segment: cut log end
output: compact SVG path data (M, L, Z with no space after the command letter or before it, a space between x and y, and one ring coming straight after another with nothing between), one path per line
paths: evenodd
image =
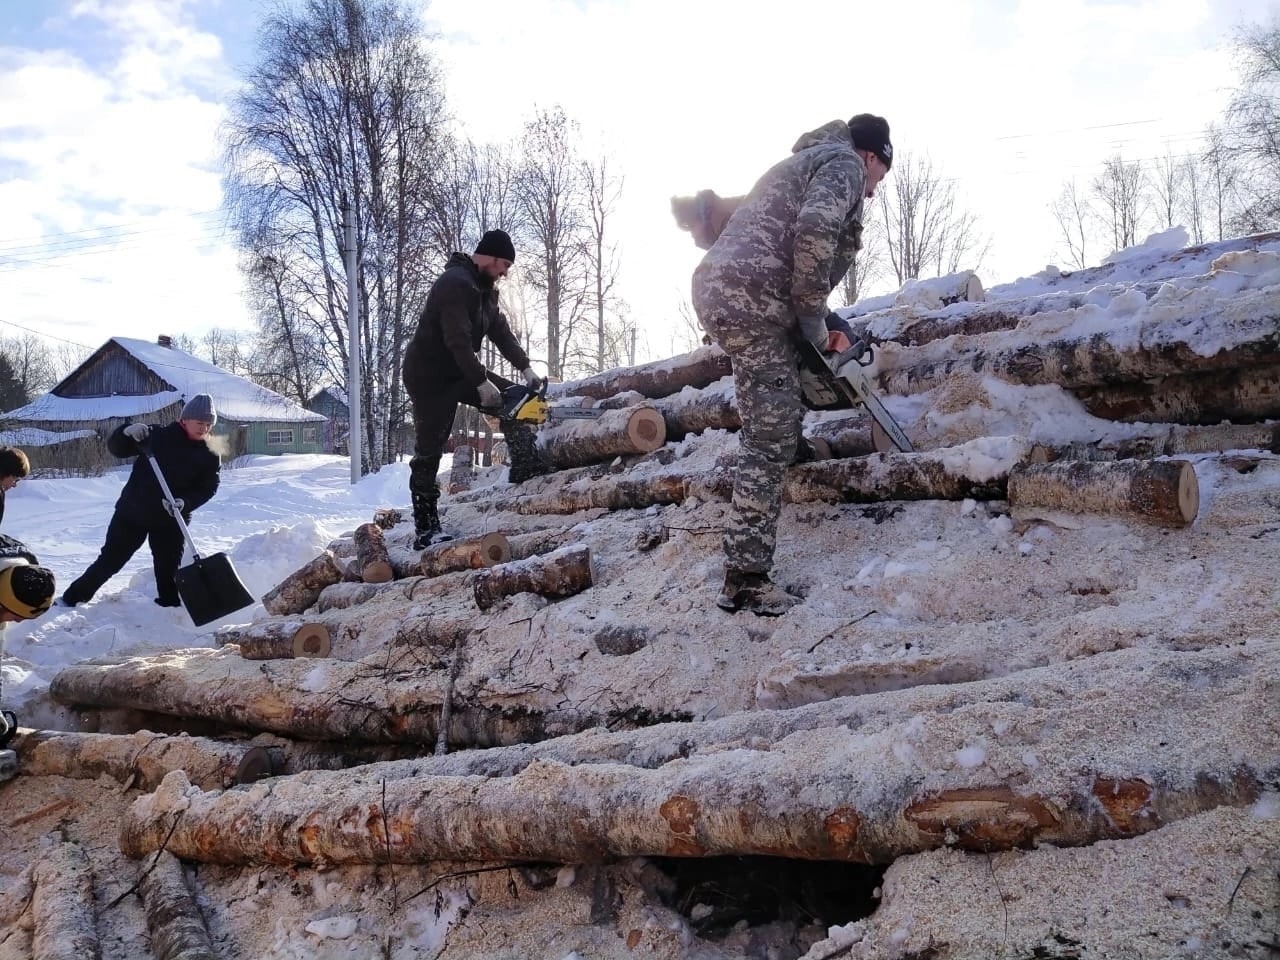
M509 540L505 535L495 532L484 535L480 540L479 549L479 555L486 566L491 566L511 560L512 556L512 548Z
M647 407L634 410L627 424L626 433L638 452L647 453L657 449L666 442L666 425L662 414L657 410Z
M1189 526L1197 516L1200 500L1198 481L1193 465L1184 461L1178 481L1177 494L1177 501L1178 509L1184 523Z
M292 650L295 658L322 658L330 655L332 647L330 632L324 624L318 623L305 623L297 630L292 639Z
M267 747L259 745L254 747L247 752L241 760L235 772L234 783L238 785L251 783L276 775L275 759Z
M394 579L394 570L392 565L389 561L379 560L370 563L361 568L360 579L366 583L384 583Z

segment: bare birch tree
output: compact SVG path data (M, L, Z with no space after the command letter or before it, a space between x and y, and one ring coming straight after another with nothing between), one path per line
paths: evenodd
M897 160L890 176L881 187L880 198L888 260L899 284L911 278L952 273L963 266L974 270L979 267L988 245L977 236L975 215L957 207L953 182L938 176L929 158L903 154Z
M1174 156L1167 148L1166 153L1154 160L1150 179L1154 200L1153 206L1158 218L1158 225L1164 229L1169 229L1179 224L1184 190L1184 166L1179 158Z
M1087 252L1091 221L1096 218L1087 195L1081 193L1076 182L1073 178L1065 183L1059 195L1050 206L1050 211L1054 218L1067 251L1067 263L1073 269L1082 269L1089 265Z
M348 386L347 280L344 253L344 217L348 199L353 207L358 258L356 284L360 318L361 404L365 471L392 460L405 406L399 368L411 321L408 308L421 297L433 231L440 232L432 217L445 141L442 91L436 66L424 50L421 27L400 0L305 0L267 16L260 33L262 54L233 105L227 138L227 191L244 248L272 256L290 272L289 286L300 315L322 345L334 381Z
M1241 87L1234 93L1226 114L1226 126L1221 142L1226 149L1234 177L1227 177L1239 197L1239 206L1229 218L1234 228L1242 232L1257 232L1275 228L1280 222L1280 111L1276 92L1280 86L1280 18L1273 17L1270 23L1247 27L1237 36L1236 47L1241 73ZM1219 141L1211 139L1209 151L1217 151Z
M582 163L581 174L586 210L585 232L587 269L592 286L590 299L595 318L595 346L594 373L618 365L624 355L626 334L619 323L614 322L613 311L618 274L617 247L612 238L612 218L623 187L623 180L612 171L607 157L602 156L595 161Z
M1118 153L1104 161L1103 168L1093 181L1091 189L1101 206L1100 217L1110 230L1113 249L1117 251L1133 245L1137 240L1140 220L1144 213L1144 171L1141 161L1125 162Z

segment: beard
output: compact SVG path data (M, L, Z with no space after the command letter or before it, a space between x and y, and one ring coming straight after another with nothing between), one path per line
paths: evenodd
M495 278L485 271L479 271L478 284L481 289L486 290L493 290L495 283Z

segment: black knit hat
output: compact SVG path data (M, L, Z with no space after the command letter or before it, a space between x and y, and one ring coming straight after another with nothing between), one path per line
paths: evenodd
M45 567L20 562L0 570L0 606L23 619L34 619L50 608L56 591L56 583L53 573Z
M506 260L514 263L516 256L513 243L508 233L500 229L486 231L473 253L480 255L485 255Z
M866 113L856 115L849 120L849 128L855 148L869 151L876 155L887 168L891 167L893 153L888 122L882 117Z

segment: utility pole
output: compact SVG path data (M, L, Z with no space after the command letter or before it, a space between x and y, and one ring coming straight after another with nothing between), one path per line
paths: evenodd
M353 203L348 195L344 211L345 254L348 291L348 337L349 357L348 374L349 452L351 460L351 481L354 486L361 479L362 447L362 433L359 318L355 224Z

